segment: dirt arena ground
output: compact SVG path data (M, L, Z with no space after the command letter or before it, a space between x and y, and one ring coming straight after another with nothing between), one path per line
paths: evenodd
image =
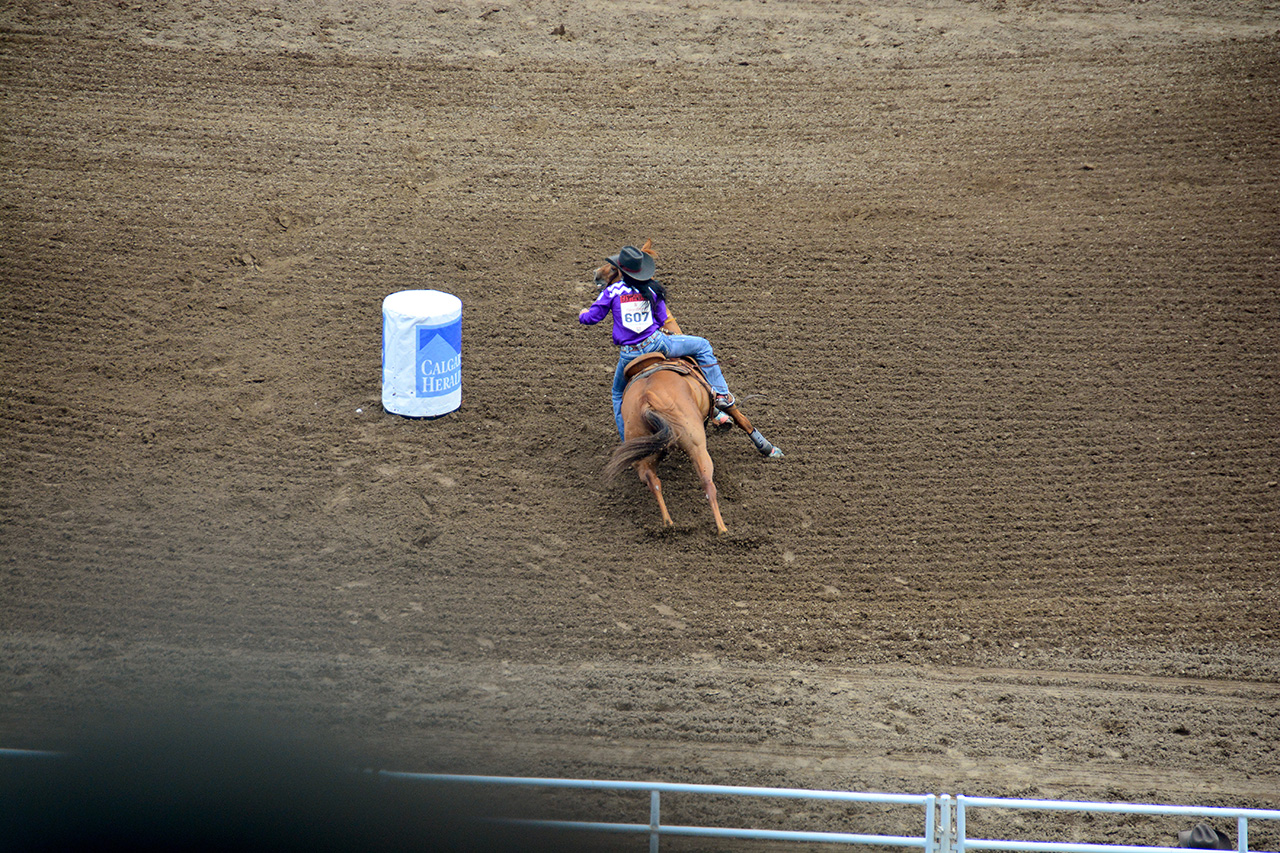
M1280 807L1280 7L1272 0L898 0L716 0L677 2L18 0L0 10L0 384L0 747L61 748L120 710L162 707L269 718L397 769ZM787 455L766 463L739 431L709 437L729 534L719 538L683 456L662 468L676 528L666 532L639 481L599 477L615 441L607 396L616 354L605 329L576 323L602 257L651 237L684 329L711 338L748 415ZM463 299L463 406L435 421L391 416L380 407L381 299L414 287L444 290ZM1081 823L1045 830L1073 840L1168 844L1183 821ZM1253 849L1280 849L1280 827L1256 826ZM800 826L807 814L779 811L780 826Z

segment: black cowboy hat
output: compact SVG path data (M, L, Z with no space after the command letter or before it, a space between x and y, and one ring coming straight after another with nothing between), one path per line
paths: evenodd
M1229 837L1217 831L1204 823L1200 823L1190 830L1185 830L1178 833L1178 847L1183 848L1219 850L1229 850L1234 849L1234 845Z
M639 281L647 281L653 278L656 267L655 259L634 246L629 245L622 248L617 255L607 258L608 262L619 269L630 278Z

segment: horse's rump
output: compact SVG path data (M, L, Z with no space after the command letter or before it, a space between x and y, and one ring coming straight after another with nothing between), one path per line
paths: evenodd
M666 527L673 523L662 496L657 464L669 449L678 445L688 454L710 503L718 532L724 533L725 527L719 509L712 474L714 467L706 448L705 418L713 408L711 391L699 373L682 363L678 368L662 369L670 364L664 361L642 372L627 385L622 402L622 413L626 439L615 449L605 471L612 478L628 467L634 467L641 480L647 485L657 501Z
M612 480L634 463L653 455L663 453L678 442L678 437L671 424L656 411L649 409L640 414L645 425L649 427L650 433L631 437L622 442L613 452L604 470L605 480Z
M683 359L666 359L660 352L637 357L641 370L629 382L624 392L622 411L627 438L615 450L605 470L607 476L615 476L629 465L651 456L661 454L677 444L687 444L695 431L700 432L703 423L711 410L712 391L693 362Z

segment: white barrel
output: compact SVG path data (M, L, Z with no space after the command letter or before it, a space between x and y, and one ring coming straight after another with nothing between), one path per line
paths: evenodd
M458 409L461 402L461 300L453 295L433 290L406 290L389 295L383 301L382 398L384 408L389 412L409 417L436 417Z

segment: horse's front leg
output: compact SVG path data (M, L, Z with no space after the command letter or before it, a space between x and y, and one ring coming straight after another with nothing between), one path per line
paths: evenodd
M759 430L755 428L745 414L740 411L736 404L724 410L740 428L747 432L754 445L761 454L770 458L778 458L783 456L782 451L767 440Z
M661 481L656 472L656 458L652 457L638 463L636 467L637 473L642 482L647 486L654 496L662 515L664 527L674 527L674 522L668 511L663 497Z

